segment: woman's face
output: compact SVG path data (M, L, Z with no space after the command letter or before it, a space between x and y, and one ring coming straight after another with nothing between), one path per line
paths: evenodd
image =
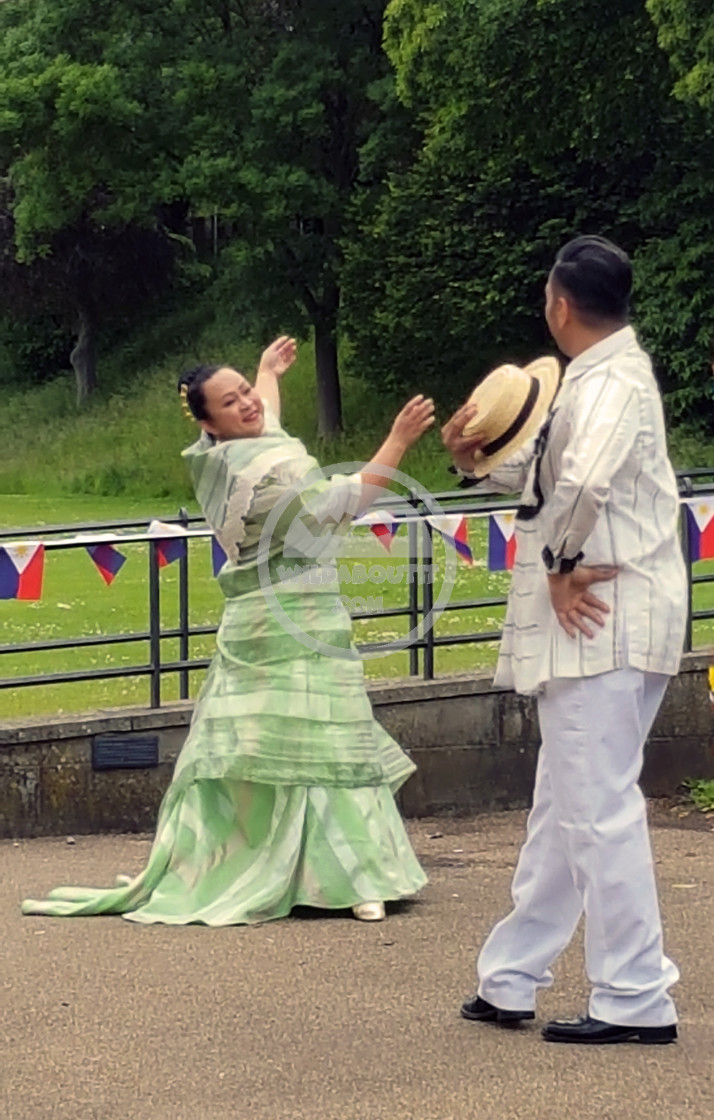
M256 437L262 433L264 424L264 411L263 404L258 394L242 374L229 367L222 367L203 384L204 398L208 419L201 421L202 427L215 438L221 440Z

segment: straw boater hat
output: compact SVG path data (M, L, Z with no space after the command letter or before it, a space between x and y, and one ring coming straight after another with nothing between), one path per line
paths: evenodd
M556 357L542 357L523 368L510 364L502 365L486 376L470 396L468 403L478 406L478 413L463 429L463 436L482 434L487 438L485 444L474 452L474 474L480 478L485 477L524 443L537 433L546 417L559 385L560 365Z

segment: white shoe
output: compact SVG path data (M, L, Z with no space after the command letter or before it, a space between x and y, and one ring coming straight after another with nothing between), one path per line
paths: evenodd
M385 919L385 907L383 902L365 902L360 904L353 906L352 911L355 918L364 921L379 921Z

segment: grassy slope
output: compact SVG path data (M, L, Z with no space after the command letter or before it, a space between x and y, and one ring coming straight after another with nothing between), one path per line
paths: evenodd
M137 358L138 343L131 341L104 360L100 369L101 390L83 413L76 413L72 380L69 374L32 389L4 395L0 421L0 494L119 496L171 499L176 505L193 499L180 452L194 438L196 427L182 416L175 389L178 372L200 361L225 361L251 374L257 364L258 348L240 340L233 329L217 321L190 332L178 313L173 331L163 322L159 339L146 338L146 351L150 354L159 349L160 339L167 335L165 355L154 360ZM302 344L297 362L284 381L284 420L287 428L302 439L323 464L365 459L379 446L400 403L389 400L357 380L345 377L343 387L347 435L326 444L316 438L316 411L313 350L310 343ZM449 482L436 433L425 440L404 462L404 469L428 485L442 490Z

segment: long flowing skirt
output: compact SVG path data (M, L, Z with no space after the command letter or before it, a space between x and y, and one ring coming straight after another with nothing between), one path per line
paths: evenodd
M359 660L316 653L288 634L267 607L261 593L228 600L218 637L218 650L197 703L191 728L160 810L155 838L147 865L136 878L122 877L112 889L65 887L55 889L43 900L25 900L23 913L56 916L118 914L140 923L228 925L260 922L285 916L297 905L339 910L366 901L392 901L415 894L427 880L414 854L393 797L415 766L372 716ZM302 590L281 595L281 606L309 632L350 648L350 621L332 592Z

